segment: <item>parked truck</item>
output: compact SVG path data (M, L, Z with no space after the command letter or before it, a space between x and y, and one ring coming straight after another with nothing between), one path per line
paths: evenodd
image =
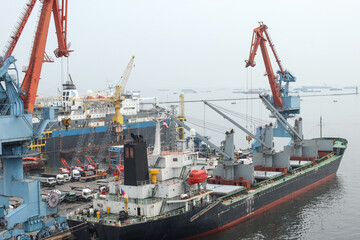
M64 183L70 182L71 178L72 177L68 174L63 174L64 178Z
M71 203L76 202L78 197L77 196L75 192L67 192L66 194L65 192L64 202Z
M60 185L64 184L65 180L64 182L64 175L62 174L57 174L56 177L56 183Z
M80 181L80 177L81 177L80 171L79 171L75 169L73 170L72 171L70 177L71 175L71 181Z
M91 190L87 188L86 188L82 190L81 196L79 196L78 200L85 201L83 202L90 201L93 199L93 194L92 190Z
M41 186L52 187L54 187L56 184L56 179L53 177L46 178L44 177L40 179L41 183Z

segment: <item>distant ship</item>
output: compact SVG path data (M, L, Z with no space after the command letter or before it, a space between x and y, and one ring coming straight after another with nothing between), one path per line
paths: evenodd
M182 89L181 92L186 93L184 94L189 93L196 93L198 92L192 89Z
M231 92L236 93L251 94L260 94L268 92L269 90L261 88L259 88L257 89L243 90L239 89L235 89Z
M149 99L142 98L136 93L122 94L124 98L120 111L124 118L124 124L116 126L112 124L112 118L115 112L114 102L108 101L102 101L111 98L111 96L101 95L93 95L87 96L84 101L79 94L74 83L71 79L62 85L61 97L49 99L39 98L35 108L33 122L36 124L38 120L37 116L41 115L43 107L52 106L57 107L56 113L57 121L54 125L45 132L44 137L32 143L31 150L37 151L47 158L47 164L56 170L60 165L60 158L64 157L70 160L76 150L85 148L90 144L93 149L98 151L106 145L112 143L122 143L130 139L130 134L141 134L150 146L154 144L155 123L153 120L156 114L153 108L153 104L148 104ZM70 119L71 123L68 127L63 124L63 119ZM163 130L164 137L169 136L168 129ZM156 97L150 101L157 102Z

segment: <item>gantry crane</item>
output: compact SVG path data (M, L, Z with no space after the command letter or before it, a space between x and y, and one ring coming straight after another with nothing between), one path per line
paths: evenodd
M115 105L115 113L113 117L113 122L116 123L120 124L124 124L124 122L123 117L120 112L122 97L122 95L124 91L130 75L132 70L133 65L135 56L132 56L122 76L121 77L121 82L119 85L115 86L115 95L114 99Z
M249 58L246 62L246 67L254 67L256 64L254 60L259 46L260 46L266 70L266 74L268 78L270 85L272 93L272 99L269 99L270 101L276 109L286 119L300 113L300 100L299 96L289 96L289 82L295 82L296 78L288 71L284 69L279 58L269 34L267 30L269 28L260 21L260 26L254 29L252 39L250 50ZM277 79L274 73L271 63L268 51L267 52L266 42L268 42L271 49L273 53L279 68L277 72L279 77L277 81ZM274 136L279 137L288 137L289 135L282 125L278 123L278 127L274 131Z
M17 42L35 4L36 0L29 0L23 13L20 18L19 24L15 29L13 37L5 49L4 54L0 59L0 158L3 162L3 175L0 179L0 220L5 226L0 235L0 239L9 238L16 236L24 232L30 232L38 230L54 223L53 221L45 222L45 216L56 213L59 200L58 196L56 192L51 192L47 198L46 202L41 200L40 184L37 180L23 178L23 157L32 156L28 151L31 141L40 138L49 121L54 120L54 108L48 108L44 109L42 119L35 129L32 122L35 99L41 72L42 64L44 61L46 40L51 13L53 11L59 46L55 53L56 57L68 56L70 51L66 48L66 24L67 0L62 0L61 9L58 0L43 0L41 12L33 45L29 65L24 79L20 87L18 76L18 72L15 63L15 59L12 55ZM20 206L9 212L9 196L22 198L23 202Z

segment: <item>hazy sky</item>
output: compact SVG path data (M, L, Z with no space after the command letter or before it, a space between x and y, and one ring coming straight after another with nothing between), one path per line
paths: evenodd
M108 82L116 84L132 55L135 55L135 66L126 89L133 90L168 88L229 88L245 88L247 71L244 60L248 57L253 28L258 26L258 20L268 25L271 36L284 66L297 77L296 87L304 85L331 85L337 87L359 85L360 49L359 13L360 0L274 0L252 1L230 0L129 0L125 1L117 0L96 1L92 0L69 0L68 39L71 43L71 49L75 50L69 58L71 74L80 91L84 92L89 89L97 90L106 88ZM0 48L2 50L26 1L22 0L1 1ZM39 1L13 54L18 60L17 65L19 69L27 64L40 3ZM56 59L55 63L44 63L39 90L40 94L55 93L61 82L61 59ZM263 76L265 71L260 51L256 58L258 63L252 71L252 82L254 87L268 87L267 78ZM49 29L47 53L53 55L53 50L57 47L55 28L52 22ZM63 65L66 69L66 59Z

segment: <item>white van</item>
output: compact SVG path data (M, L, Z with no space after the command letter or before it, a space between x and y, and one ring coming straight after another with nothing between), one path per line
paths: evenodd
M57 174L56 176L56 180L57 184L61 185L62 184L65 182L64 179L64 175L62 174Z

